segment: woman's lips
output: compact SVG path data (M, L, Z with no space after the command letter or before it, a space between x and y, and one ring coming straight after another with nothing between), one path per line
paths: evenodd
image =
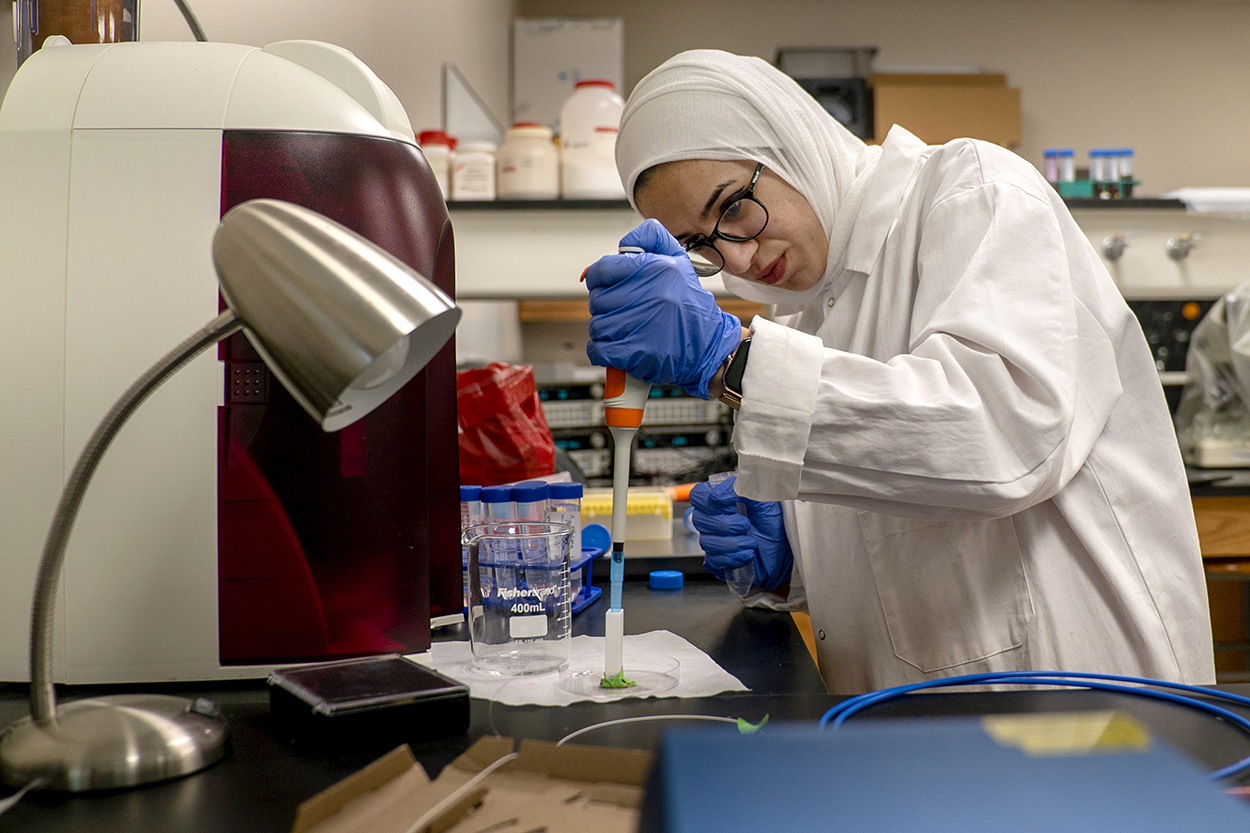
M771 264L757 279L760 282L771 285L775 285L785 277L785 256L783 255Z

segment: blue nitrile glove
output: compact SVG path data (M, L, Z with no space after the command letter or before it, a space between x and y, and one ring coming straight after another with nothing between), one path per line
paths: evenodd
M641 247L645 252L607 255L590 266L583 275L590 293L590 339L586 353L594 365L619 368L649 384L676 384L695 397L708 398L708 384L726 357L739 345L742 324L737 317L720 311L712 294L702 287L682 246L656 220L648 220L622 238L619 245Z
M705 553L704 568L720 579L725 581L730 571L749 563L755 567L755 586L773 590L789 581L793 563L793 555L785 532L781 504L777 502L761 502L738 496L733 488L737 477L731 477L713 486L706 482L695 485L690 492L689 500L693 510L691 521L700 536L700 545ZM746 514L740 514L737 507L741 504Z

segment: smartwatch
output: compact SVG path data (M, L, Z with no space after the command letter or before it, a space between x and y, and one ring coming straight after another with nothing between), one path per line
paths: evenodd
M749 336L743 339L727 360L725 369L722 376L722 386L723 390L718 399L735 410L740 407L743 395L742 382L749 353L751 337Z

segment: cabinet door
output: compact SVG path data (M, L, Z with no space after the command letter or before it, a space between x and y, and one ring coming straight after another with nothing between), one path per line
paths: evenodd
M1250 601L1250 496L1231 496L1227 497L1193 497L1195 517L1206 574L1215 650L1215 663L1218 682L1237 682L1250 680Z

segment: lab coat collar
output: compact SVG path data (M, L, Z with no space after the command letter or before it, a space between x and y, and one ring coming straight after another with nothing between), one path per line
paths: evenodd
M921 140L900 126L894 125L882 144L882 154L862 203L848 244L844 269L867 274L871 271L880 255L895 214L916 168L930 148Z

